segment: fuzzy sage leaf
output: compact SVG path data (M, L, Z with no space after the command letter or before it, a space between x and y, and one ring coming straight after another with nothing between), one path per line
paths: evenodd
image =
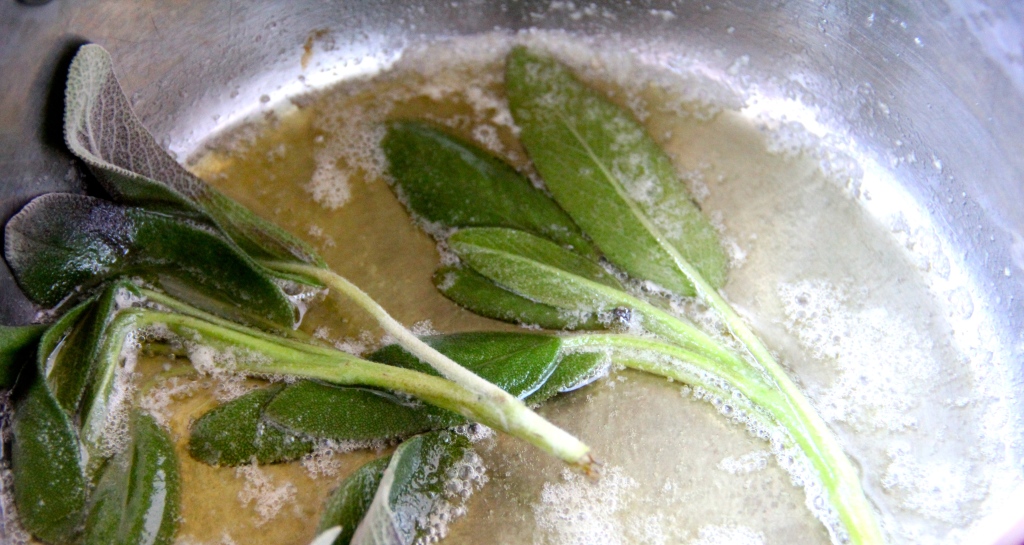
M521 48L514 49L507 60L506 85L511 111L521 131L520 139L555 199L612 262L636 278L649 280L680 294L694 295L693 283L677 269L670 247L690 261L714 287L723 285L729 264L715 231L691 199L666 154L628 113L578 81L566 68L553 59Z
M351 541L352 545L410 545L427 533L430 514L444 508L448 501L462 498L453 498L447 483L452 479L460 477L459 468L466 463L467 458L475 455L468 440L463 436L447 431L438 431L414 437L397 448L384 472L375 495Z
M178 461L171 438L151 416L135 410L131 417L131 440L125 449L107 462L90 497L83 538L83 545L170 545L177 529L180 507L181 481Z
M392 456L385 456L363 465L345 479L327 499L317 532L322 533L333 527L341 527L341 532L330 542L336 545L349 545L357 527L371 505L384 473L390 462Z
M171 211L209 222L223 230L245 252L257 259L295 261L323 266L322 260L311 247L274 225L258 217L239 204L214 189L179 165L156 141L137 118L113 72L112 58L101 46L90 44L80 48L71 64L65 96L64 132L68 148L91 167L109 194L122 203L145 206L149 209Z
M33 200L8 221L5 230L5 255L22 289L35 301L46 306L56 305L74 294L120 275L139 275L159 284L170 294L180 296L207 310L242 321L293 326L299 317L287 296L262 267L201 223L133 207L116 205L96 198L67 194L46 194Z
M71 543L79 531L84 514L87 486L85 466L75 424L53 396L42 379L37 377L16 402L13 420L13 440L11 448L11 466L13 477L13 494L22 525L34 536L49 543Z
M0 389L7 389L11 388L22 371L24 364L32 359L32 350L38 343L41 337L48 327L43 325L9 326L0 325Z

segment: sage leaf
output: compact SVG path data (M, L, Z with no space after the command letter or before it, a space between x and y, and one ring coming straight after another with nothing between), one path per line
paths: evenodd
M31 360L32 349L36 347L41 337L48 327L44 325L8 326L0 325L0 389L7 389L11 388L22 371L23 363Z
M89 375L90 361L82 357L84 352L82 343L95 310L96 298L90 298L64 313L58 320L47 329L40 341L37 356L38 367L54 397L66 412L71 415L77 412L79 402L85 390Z
M178 524L181 484L180 471L172 440L153 417L135 410L132 415L130 444L121 452L107 462L90 497L85 523L83 544L88 545L167 545L172 543Z
M301 381L288 386L268 403L264 410L265 418L277 426L307 436L338 441L355 441L360 442L409 437L418 433L465 424L467 420L456 413L377 389L338 386L311 381ZM558 365L560 338L552 336L520 333L466 333L423 337L424 342L476 374L520 399L541 387ZM390 345L371 354L368 359L438 376L438 372L398 345Z
M340 527L340 533L330 543L337 545L348 545L352 539L356 528L365 515L371 504L382 479L385 470L389 464L392 456L385 456L363 465L345 479L328 498L316 532L322 533L333 527Z
M337 538L342 534L343 529L339 526L334 526L322 531L316 535L309 545L331 545L337 542Z
M216 225L249 255L261 260L299 261L323 267L323 261L311 247L273 224L254 215L244 207L211 187L177 163L157 142L137 118L114 73L111 56L100 45L88 44L80 48L70 66L65 97L64 134L70 150L89 165L109 194L118 202L178 213Z
M458 414L384 391L366 388L336 386L312 381L301 381L288 386L270 401L264 410L264 417L275 426L293 431L304 436L341 441L367 442L406 437L431 430L463 424L467 421Z
M491 228L473 228L459 231L449 238L449 246L467 264L487 278L517 294L533 301L568 310L587 312L599 312L615 309L624 295L621 284L597 264L570 252L547 240L521 231Z
M24 393L24 397L16 401L13 419L13 440L11 448L11 466L13 477L13 495L21 523L25 529L42 541L57 544L72 543L78 533L83 519L86 499L87 482L76 425L52 395L41 378L36 378Z
M547 329L578 330L602 330L605 326L596 314L587 312L570 312L548 305L535 302L505 289L468 267L447 266L437 270L434 275L434 284L441 293L457 304L481 316L512 323L537 326Z
M523 398L538 389L553 373L557 365L561 340L556 336L511 332L472 332L422 337L424 342L476 374L516 397ZM380 349L369 356L370 360L406 368L427 374L438 375L435 370L398 345L390 345Z
M217 407L206 413L191 425L188 449L191 457L210 465L235 466L254 462L264 464L296 459L312 451L314 445L311 441L270 424L263 419L262 414L265 405L283 389L283 385L274 385L267 388L258 389Z
M460 489L467 492L472 491L471 484L467 489L464 475L460 474L474 454L467 438L446 430L417 436L401 444L393 454L365 516L357 528L351 541L352 545L409 545L432 530L429 523L431 514L437 514L448 508L451 502L461 500L454 492Z
M218 236L212 229L197 222L79 195L53 193L36 197L6 224L5 254L19 284L29 297L42 305L53 306L74 294L117 276L138 275L157 283L169 293L207 310L235 320L293 326L298 318L295 308L278 285L257 263Z
M581 388L607 375L611 361L606 354L598 352L578 352L565 354L559 361L555 370L543 386L526 398L525 402L531 405L542 403L559 393L567 392Z
M666 154L631 115L576 79L569 70L550 57L517 46L507 57L506 82L511 112L521 130L520 139L553 196L610 261L636 278L652 281L671 291L686 295L695 294L693 283L678 269L674 253L681 254L713 287L720 287L726 279L728 262L714 229L690 197Z
M445 227L505 227L527 231L552 240L590 257L596 257L596 252L567 214L507 163L474 145L422 122L402 121L389 124L382 146L389 164L389 170L400 198L413 214L432 223Z

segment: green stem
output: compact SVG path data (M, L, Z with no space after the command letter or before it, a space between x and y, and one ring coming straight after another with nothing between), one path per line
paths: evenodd
M775 384L781 394L780 405L773 411L792 415L787 421L782 421L814 467L847 533L850 544L867 545L883 544L884 540L873 509L863 492L859 474L834 435L803 393L790 378L761 340L747 325L720 293L670 244L664 243L663 247L673 258L679 270L692 282L699 297L722 318L731 332L745 347L764 372Z
M499 414L515 414L517 419L527 423L538 432L551 436L552 446L557 444L558 452L551 451L564 460L588 470L593 462L587 446L573 436L551 424L528 408L522 401L463 367L421 340L394 318L380 305L368 295L345 278L329 270L305 264L286 262L273 262L263 264L273 270L305 276L314 279L351 300L373 317L387 333L394 337L398 344L423 361L429 364L447 379L462 386L479 397L481 402L485 400L494 405L508 408ZM497 429L510 429L518 424L501 422Z
M232 370L251 375L268 375L277 374L328 381L336 384L373 386L403 392L429 403L458 413L501 431L521 438L569 463L577 465L586 471L591 471L593 462L585 445L527 408L518 399L505 394L517 402L509 403L482 396L468 388L445 379L402 368L371 362L341 351L285 339L277 339L259 331L235 325L228 327L191 315L135 308L122 310L112 322L110 332L123 340L111 342L110 348L118 348L118 355L125 339L133 332L156 326L164 327L185 340L193 340L223 350L242 348L259 355L250 359L238 353Z

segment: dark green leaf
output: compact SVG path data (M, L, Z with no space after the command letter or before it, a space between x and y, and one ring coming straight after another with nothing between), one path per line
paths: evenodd
M17 402L13 422L13 441L11 452L14 500L23 526L36 537L49 543L60 544L72 542L79 530L83 518L86 498L86 478L76 427L51 394L42 379L37 378L28 388L23 398Z
M555 371L542 387L525 399L526 403L530 405L539 404L559 393L571 391L582 387L606 375L611 360L604 354L592 352L569 353L561 358Z
M472 451L470 443L465 437L449 431L437 431L415 437L401 444L393 454L374 497L351 541L352 545L409 545L427 533L430 516L447 508L451 500L460 500L452 495L451 481L465 479L460 470Z
M554 59L516 47L507 60L506 83L512 113L521 130L520 138L553 196L610 261L634 277L649 280L678 293L690 295L695 292L689 279L680 271L672 254L679 253L715 287L723 285L727 271L727 258L720 245L714 229L693 202L666 154L628 113L583 84Z
M277 426L307 436L337 440L366 441L407 437L421 432L464 424L466 420L458 414L384 391L374 389L336 386L310 381L302 381L288 386L264 407L264 417ZM558 337L523 333L466 333L422 338L425 342L488 381L519 397L528 395L544 384L556 366L561 341ZM390 345L371 354L368 359L402 367L437 376L437 372L398 345Z
M166 545L172 543L177 528L180 505L180 472L173 442L169 436L151 416L136 411L132 416L131 430L132 440L124 450L107 462L90 497L83 541L85 545Z
M424 123L408 121L391 123L382 144L399 195L414 214L430 222L447 227L505 227L528 231L569 247L584 255L596 257L596 252L567 214L508 164L472 144Z
M0 390L12 388L26 361L31 361L32 350L48 327L44 325L8 326L0 325Z
M372 461L362 466L345 479L328 498L317 531L318 535L331 527L340 526L341 532L334 541L334 545L349 545L356 528L370 506L382 479L385 470L391 459L390 455Z
M426 431L463 424L466 420L455 413L384 391L362 388L337 386L310 381L301 381L290 385L268 403L264 410L264 417L276 426L307 436L340 441L368 441L406 437Z
M64 134L69 148L92 168L110 195L120 202L179 213L217 225L241 248L256 259L299 261L323 266L323 262L312 248L274 225L256 216L239 204L212 188L178 164L155 140L136 117L113 72L112 58L101 46L90 44L80 48L70 67L65 98Z
M527 299L566 310L592 313L612 310L620 305L625 295L617 281L598 265L568 251L549 241L521 231L487 228L475 228L460 230L449 238L450 247L461 259L478 272L499 285Z
M481 316L513 323L528 325L536 325L546 329L592 330L605 328L597 316L592 313L576 313L564 311L555 307L535 302L502 288L468 267L442 267L434 274L434 283L440 292L457 304Z
M255 462L263 464L296 459L312 451L314 443L271 425L262 418L263 408L283 389L282 384L256 390L215 408L203 415L191 425L188 450L192 457L210 465L235 466Z
M548 378L556 367L561 340L556 336L511 332L472 332L422 337L424 342L481 377L517 397L522 398L539 388ZM398 345L389 345L371 354L368 359L379 362L402 367L437 376L437 371L408 352Z
M29 297L43 305L55 305L76 292L120 275L140 275L160 284L166 291L197 306L234 319L292 325L297 321L297 314L290 301L264 269L204 225L177 217L109 203L95 198L68 194L48 194L34 199L9 221L6 227L5 254L20 285Z
M48 387L58 402L67 413L72 415L77 412L78 404L85 389L89 375L90 361L81 357L84 352L82 344L88 332L88 326L95 312L96 300L92 298L67 311L47 329L40 342L37 356L39 370L45 378Z

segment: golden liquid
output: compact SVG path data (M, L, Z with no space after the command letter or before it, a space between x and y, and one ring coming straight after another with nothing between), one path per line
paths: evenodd
M447 544L564 542L572 536L587 543L687 543L732 529L756 543L828 544L827 532L804 505L804 494L769 456L762 469L733 473L722 470L723 460L764 452L769 447L721 417L710 405L688 397L681 385L632 371L614 371L609 378L549 401L539 412L589 444L605 465L606 477L595 485L565 474L562 464L515 439L499 435L476 444L491 481L468 501L468 514L451 525ZM429 328L442 333L516 328L470 314L438 294L430 278L440 259L433 240L416 227L387 184L372 157L372 133L387 119L413 118L437 121L470 138L482 138L521 169L529 166L503 118L500 52L460 62L440 62L437 69L409 63L366 81L346 82L331 90L304 97L222 137L190 165L196 173L255 212L317 247L332 269L357 284L406 326L429 320ZM821 390L836 371L831 363L810 357L783 322L784 306L776 286L810 277L873 290L856 305L887 304L905 326L927 338L943 338L943 326L930 320L937 312L915 270L886 230L875 224L818 167L814 157L769 154L763 134L747 119L730 109L710 115L707 103L683 100L658 85L635 85L626 90L601 80L599 66L589 74L618 101L646 113L645 123L682 171L701 178L708 191L702 203L707 213L720 215L725 235L745 250L745 259L733 271L725 291L804 385ZM177 403L172 423L180 448L185 490L179 541L185 543L306 544L312 539L324 498L344 476L379 453L362 450L334 457L341 467L335 476L313 478L299 462L263 467L275 486L294 485L294 497L271 519L262 524L253 504L244 505L238 497L247 480L231 468L212 468L191 459L185 450L188 422L215 405L209 393L197 393ZM901 491L881 488L889 432L835 425L865 472L868 492L892 516L918 521L941 537L945 528L902 505ZM302 328L336 341L359 339L379 342L380 332L369 318L342 302L330 300L311 309ZM317 202L311 180L325 174L347 177L348 200L336 208ZM953 357L939 346L921 348L941 367L951 365ZM924 419L918 428L898 435L913 441L929 436L933 424ZM571 506L575 519L552 524L563 506ZM962 387L953 383L931 393L941 397ZM957 456L957 446L939 445Z

